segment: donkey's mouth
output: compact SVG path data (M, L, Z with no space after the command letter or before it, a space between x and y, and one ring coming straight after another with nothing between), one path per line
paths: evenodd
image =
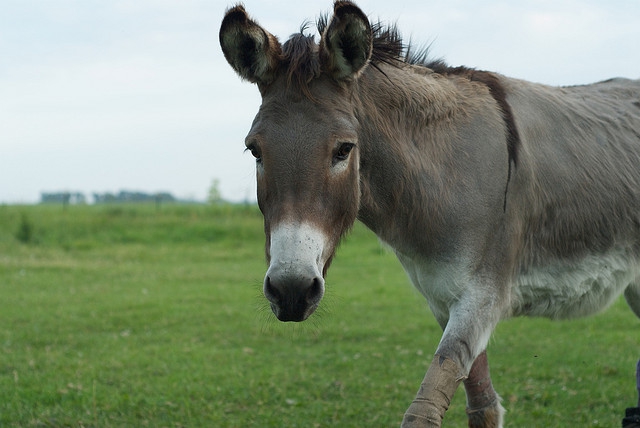
M310 307L304 308L292 308L280 307L271 302L271 308L273 312L280 322L301 322L306 320L310 315L314 313L318 306L319 305L315 305Z

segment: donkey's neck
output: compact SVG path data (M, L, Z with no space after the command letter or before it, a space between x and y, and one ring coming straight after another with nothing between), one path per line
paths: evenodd
M460 85L469 87L470 81L463 79L446 77L422 66L413 65L387 66L380 64L378 69L370 68L359 78L357 91L361 107L360 114L368 117L373 120L372 124L381 132L387 132L390 138L398 138L399 127L410 133L420 133L433 124L446 120L464 111L462 104L465 98Z
M474 167L468 162L471 156L489 157L488 164L504 167L504 177L496 173L498 179L506 182L507 155L506 147L497 142L496 148L483 147L484 154L478 155L476 143L459 144L460 137L475 142L471 129L478 120L495 125L497 140L505 135L502 118L487 87L460 76L445 76L419 66L394 67L382 65L382 72L370 68L359 78L357 92L358 105L357 113L360 124L360 149L361 201L359 218L383 240L400 252L444 256L456 246L451 233L467 215L457 201L461 186L469 186L460 171ZM501 208L501 198L495 204ZM486 205L494 201L479 201Z
M455 117L464 113L459 106L459 89L451 82L425 68L408 66L404 68L384 67L384 74L376 70L370 70L361 77L358 83L361 158L361 178L362 194L359 218L382 239L398 250L400 245L418 246L422 251L427 247L434 251L439 251L433 245L438 240L434 231L445 229L440 227L448 200L445 172L454 160L455 154L451 143L445 138ZM406 251L416 251L407 247Z

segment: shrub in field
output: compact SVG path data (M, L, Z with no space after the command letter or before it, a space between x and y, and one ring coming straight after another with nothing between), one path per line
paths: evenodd
M25 212L21 213L19 225L17 230L15 236L17 240L23 243L28 243L32 241L33 237L33 225L28 216L27 216Z

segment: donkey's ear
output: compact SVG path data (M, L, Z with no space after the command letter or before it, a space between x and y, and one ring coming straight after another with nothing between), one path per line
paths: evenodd
M357 6L349 1L343 1L337 0L334 6L334 14L329 24L322 35L320 45L320 52L323 70L338 80L350 79L356 76L367 64L372 54L373 36L371 26L367 17Z
M219 39L225 57L234 70L243 78L251 82L265 85L271 83L279 66L282 51L281 46L277 38L265 30L254 21L250 19L242 5L239 5L227 11L220 28Z

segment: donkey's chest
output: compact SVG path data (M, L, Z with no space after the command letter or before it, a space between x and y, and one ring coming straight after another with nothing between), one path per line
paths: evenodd
M593 314L605 308L617 298L631 282L635 281L640 273L640 264L624 250L616 250L604 255L589 255L578 261L560 261L528 270L517 277L512 292L512 315L542 316L555 319L581 317Z
M427 300L432 311L440 323L446 323L449 317L449 310L452 303L460 299L460 297L471 290L473 282L466 269L459 263L443 263L419 258L409 257L396 251L397 256L413 284Z

